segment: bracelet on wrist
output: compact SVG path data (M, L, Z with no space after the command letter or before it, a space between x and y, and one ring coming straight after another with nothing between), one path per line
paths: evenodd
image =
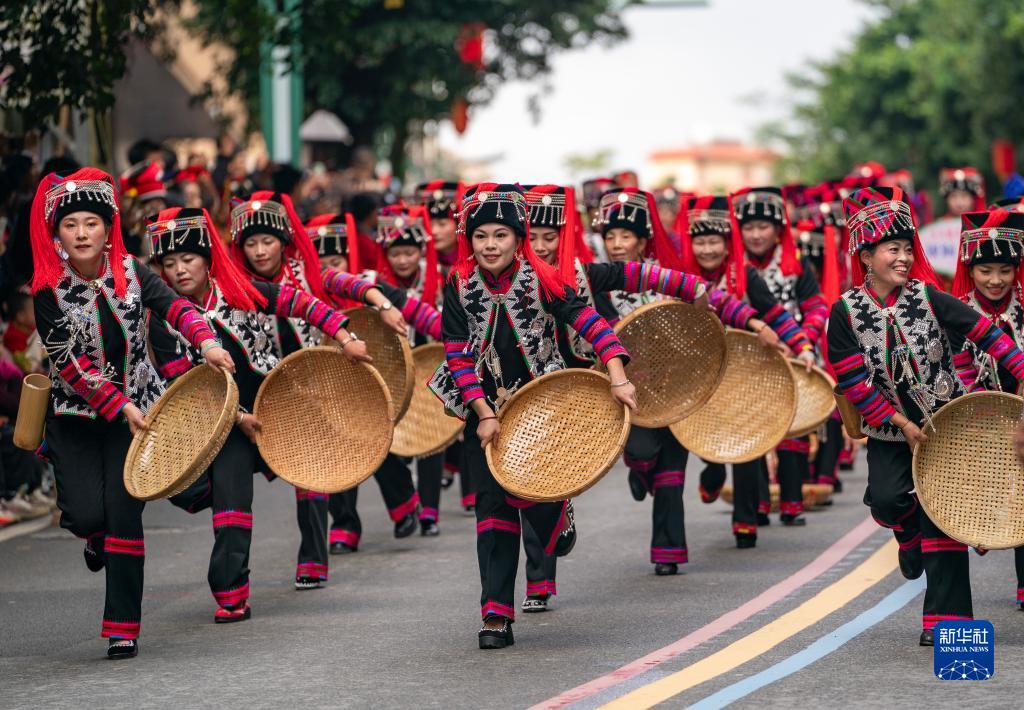
M212 349L221 347L220 341L215 340L206 340L201 344L200 353L204 356Z
M495 415L490 415L492 416L480 417L479 420L481 422L489 420L496 420L498 417Z
M631 384L631 380L626 380L620 383L611 383L610 387L613 388L617 388L625 386Z
M359 340L358 336L354 333L350 332L347 338L340 342L340 346L342 349L350 343L352 342L356 342Z

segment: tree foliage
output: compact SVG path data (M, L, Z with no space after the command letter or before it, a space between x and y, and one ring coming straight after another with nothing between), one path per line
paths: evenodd
M125 45L133 35L148 40L159 34L158 9L176 7L176 0L3 0L0 8L0 106L19 110L28 126L36 126L56 119L62 106L103 111L113 105L113 84L124 75L126 67Z
M307 112L319 107L331 110L347 124L357 144L383 146L398 171L407 137L417 123L447 117L457 97L478 105L487 102L504 82L516 79L541 79L550 72L553 54L594 41L613 42L626 36L614 0L445 0L425 1L343 0L302 0L292 17L283 11L275 16L254 0L228 0L202 3L193 24L206 39L221 41L236 51L236 61L227 69L230 85L252 100L258 97L260 46L267 41L300 49L291 55L291 62L302 67ZM466 26L475 23L487 28L485 58L481 69L460 60L457 47Z
M877 17L858 33L851 49L790 78L790 84L800 96L789 123L767 127L766 134L781 140L788 148L787 168L808 182L845 174L856 161L877 160L891 168L909 167L921 183L934 184L940 167L970 164L988 170L991 141L1002 137L1018 143L1024 141L1024 113L1017 107L1024 90L1024 4L1017 0L988 0L979 3L960 0L862 0L877 9Z

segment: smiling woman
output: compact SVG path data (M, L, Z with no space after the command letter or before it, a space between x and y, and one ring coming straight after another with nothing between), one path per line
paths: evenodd
M927 439L925 431L933 413L944 404L976 388L977 371L971 353L984 352L1017 383L1024 377L1024 356L1012 340L985 317L937 287L934 274L924 254L904 193L898 188L877 187L860 189L844 201L856 287L846 292L833 306L828 327L828 356L843 394L860 410L868 440L868 488L865 498L877 523L892 530L899 545L900 569L911 580L926 572L928 584L924 601L920 645L933 645L933 627L939 619L972 619L973 614L966 546L949 539L929 518L912 494L911 464L914 447Z

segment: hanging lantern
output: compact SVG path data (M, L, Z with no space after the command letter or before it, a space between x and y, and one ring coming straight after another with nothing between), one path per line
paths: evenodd
M457 97L452 104L451 117L453 124L458 134L461 135L465 132L468 122L468 103L463 97Z
M481 23L468 23L463 25L456 43L456 48L461 61L475 70L480 71L484 69L483 54L483 37L486 26Z

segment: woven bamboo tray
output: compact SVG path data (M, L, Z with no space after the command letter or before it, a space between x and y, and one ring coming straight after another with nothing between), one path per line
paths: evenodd
M410 404L415 386L414 366L411 348L407 338L399 335L381 321L376 310L366 307L357 307L343 311L349 319L348 331L355 334L366 343L369 354L373 359L372 365L382 377L389 390L395 410L395 421L399 421L405 414Z
M359 485L377 470L390 449L393 432L392 406L388 389L379 373L366 363L351 363L336 347L315 347L298 351L283 359L265 379L258 392L253 413L262 424L262 431L257 434L257 445L264 460L274 473L297 487L323 493L340 492Z
M943 406L933 417L935 430L926 430L927 440L918 446L913 459L913 475L916 492L925 512L948 536L969 546L987 549L1006 549L1024 545L1024 470L1015 455L1012 443L1013 432L1020 420L1024 400L1015 395L996 392L980 392L963 396Z
M519 389L498 413L502 430L496 443L488 444L485 451L488 465L498 483L508 492L523 499L538 502L559 501L576 496L596 484L613 465L622 453L630 427L630 414L626 407L615 401L610 394L610 379L605 375L591 370L567 369L542 376Z
M624 372L637 389L638 410L632 415L633 423L650 428L663 427L684 418L696 410L712 396L722 376L725 365L725 342L723 325L713 313L679 301L663 301L642 306L621 320L614 330L632 358Z
M706 461L721 463L737 463L755 460L774 448L786 436L795 415L797 394L790 365L778 350L762 345L755 334L729 328L726 333L727 365L718 389L700 410L681 421L670 425L670 429L683 446Z
M148 412L149 429L136 432L128 451L123 473L126 490L135 498L147 501L170 497L186 489L207 469L221 449L235 423L238 407L238 390L231 373L203 365L195 367L175 380Z
M836 384L826 371L816 366L808 373L803 363L797 360L790 360L791 370L797 391L797 406L795 415L786 438L800 438L813 432L830 417L836 406L833 390Z
M414 368L414 385L411 402L403 418L396 424L391 452L401 457L426 457L443 451L455 440L464 427L464 422L454 417L446 415L443 404L426 385L439 365L445 360L444 346L440 343L428 343L412 349Z

